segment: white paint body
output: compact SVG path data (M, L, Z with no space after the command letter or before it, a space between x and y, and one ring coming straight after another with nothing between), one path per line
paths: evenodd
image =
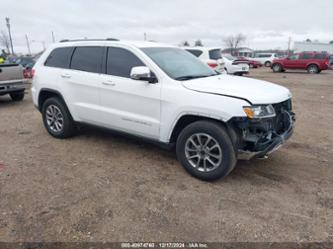
M226 73L225 70L225 62L221 55L219 59L212 58L211 54L210 56L210 51L217 50L221 50L221 48L213 47L202 47L196 46L198 47L181 47L185 50L196 56L198 58L205 63L211 66L214 70L220 73ZM214 65L215 63L216 65L217 66L213 67L210 65Z
M244 63L240 64L232 65L233 61L224 56L222 56L225 63L225 67L228 74L241 74L248 73L249 71L249 65Z
M155 43L145 42L103 41L86 41L82 42L68 42L55 44L46 50L34 66L35 74L32 87L32 96L34 105L38 107L39 92L44 89L53 89L61 94L74 120L121 131L163 142L169 142L174 126L181 117L189 114L209 117L226 122L233 117L246 117L242 107L254 104L269 104L281 102L291 97L289 90L281 86L259 80L222 75L184 81L178 81L171 78L154 63L140 48L147 47L170 47L172 46ZM62 69L44 66L45 60L54 48L66 46L111 46L124 48L129 50L142 60L157 77L158 83L153 84L143 81L103 74L92 73L69 69Z
M249 58L252 60L258 61L259 62L264 65L265 65L266 62L272 63L274 59L276 59L279 57L274 53L259 53L257 54L256 54L254 58Z

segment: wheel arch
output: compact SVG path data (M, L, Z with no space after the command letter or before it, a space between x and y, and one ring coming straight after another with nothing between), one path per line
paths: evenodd
M38 110L41 111L42 111L42 107L44 103L48 98L54 97L58 97L65 103L66 107L67 105L62 95L59 91L52 89L46 88L42 88L39 93L38 98Z
M318 63L314 62L309 62L311 63L308 63L306 67L307 69L311 66L313 65L317 67L319 71L320 69L320 65Z
M234 145L235 146L236 146L238 137L236 133L231 124L230 124L226 121L219 119L206 116L197 115L193 114L185 114L178 118L178 119L175 123L172 130L171 134L169 137L169 143L173 144L174 143L176 142L179 135L183 129L192 123L203 120L211 121L217 123L222 126L226 129Z

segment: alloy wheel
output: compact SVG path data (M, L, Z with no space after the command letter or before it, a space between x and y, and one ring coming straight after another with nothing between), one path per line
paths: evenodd
M49 105L46 110L46 118L47 124L52 131L55 132L61 132L63 128L64 124L64 118L62 113L60 109L55 105Z
M187 160L191 166L202 172L209 172L214 170L219 167L222 161L222 150L220 145L213 137L208 134L204 133L195 133L189 137L186 141L185 146L185 155Z

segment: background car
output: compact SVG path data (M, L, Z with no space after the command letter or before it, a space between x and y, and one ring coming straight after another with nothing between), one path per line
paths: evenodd
M264 65L264 66L269 67L271 66L274 59L278 58L278 55L274 53L257 53L253 59L252 57L252 60L257 61Z
M304 52L300 53L294 54L286 58L276 59L273 62L272 66L272 70L275 72L283 72L288 69L301 69L306 70L310 73L315 74L315 73L319 73L323 70L325 70L329 69L329 56L327 53L309 52Z
M242 60L238 60L238 59L230 55L222 55L222 57L225 63L225 69L228 74L232 74L241 76L244 74L248 74L249 72L249 65L246 61Z
M21 56L23 57L19 57L16 61L17 64L19 64L25 68L28 66L32 66L31 67L35 64L35 60L31 57L25 56Z
M330 55L329 61L330 67L333 71L333 55Z
M247 64L248 64L250 68L258 68L263 66L264 65L260 62L252 59L253 58L248 58L244 57L240 56L242 57L238 57L238 60L247 62Z
M221 48L217 48L197 47L183 47L183 49L184 49L200 59L201 60L209 65L211 68L220 73L224 72L225 67L225 63L222 57L221 52Z
M33 76L33 71L32 69L36 61L34 58L26 56L21 56L23 57L18 58L16 62L16 63L21 65L23 68L23 74L25 78L32 78Z

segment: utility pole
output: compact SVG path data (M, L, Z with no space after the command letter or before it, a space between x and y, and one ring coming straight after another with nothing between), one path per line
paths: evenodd
M30 45L29 40L27 34L25 35L27 46L29 56L30 55L31 55Z
M291 41L292 41L291 37L289 35L288 42L288 56L290 53Z
M8 29L9 37L10 41L11 49L12 54L14 54L12 39L11 34L10 25L10 21L9 17L7 17L5 18L6 22L6 25Z
M55 43L55 38L53 30L52 33L52 42Z
M147 39L147 35L148 34L144 33L144 41L148 40Z

